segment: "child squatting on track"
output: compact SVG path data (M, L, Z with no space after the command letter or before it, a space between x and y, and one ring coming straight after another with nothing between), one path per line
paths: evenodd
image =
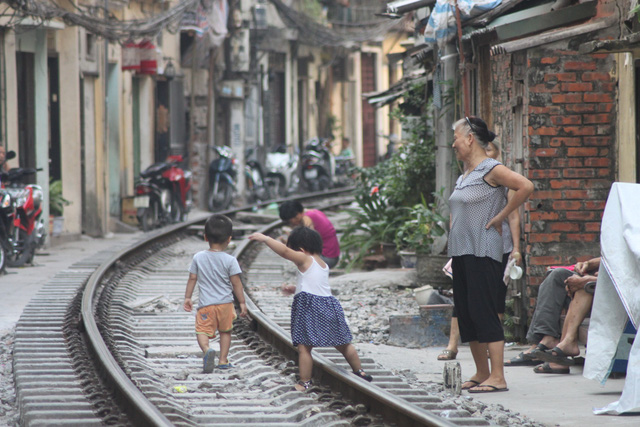
M264 243L278 255L293 262L298 267L296 292L293 300L291 316L291 334L293 344L298 347L300 380L295 387L297 391L304 391L312 385L311 378L313 363L311 351L315 347L335 347L345 358L356 375L368 381L373 379L361 369L361 363L355 347L351 344L352 336L345 319L343 310L338 300L333 297L329 285L329 268L321 257L323 243L319 233L307 227L297 227L291 232L286 245L274 239L259 233L250 234L249 239Z
M199 289L199 303L196 319L195 329L198 343L204 354L203 363L203 373L211 373L215 365L216 352L209 347L209 340L214 338L217 329L220 336L220 348L219 363L216 367L220 369L228 369L233 367L227 359L231 341L232 323L237 318L233 303L233 294L237 298L241 311L240 316L245 317L247 313L242 283L240 277L241 269L236 258L224 252L231 240L232 232L232 221L224 215L213 215L206 222L204 228L204 240L209 243L209 249L196 253L189 269L189 278L187 284L183 308L190 313L193 307L193 303L191 299L196 283Z

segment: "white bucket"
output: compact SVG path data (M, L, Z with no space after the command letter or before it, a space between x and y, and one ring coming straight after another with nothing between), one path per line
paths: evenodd
M435 291L431 285L427 285L422 287L414 289L413 293L418 305L422 306L427 305L431 294Z

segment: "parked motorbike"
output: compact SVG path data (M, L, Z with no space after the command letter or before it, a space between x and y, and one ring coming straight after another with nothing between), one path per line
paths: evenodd
M348 186L354 184L354 176L355 158L352 156L347 156L339 155L335 157L336 170L335 168L335 184L338 186Z
M167 161L156 163L150 166L140 174L140 178L136 186L134 202L134 206L137 210L138 221L143 231L147 231L153 228L186 220L192 206L191 171L182 169L179 165L183 161L183 157L179 155L168 156Z
M330 149L330 141L326 138L313 138L308 141L302 154L302 176L307 188L311 191L320 191L328 189L332 187L334 183L335 171L335 159L333 154Z
M285 197L289 194L297 191L299 184L298 168L299 158L297 154L288 154L285 146L281 145L273 152L267 154L266 159L267 176L266 177L267 185L271 190L272 195L278 197Z
M255 157L255 148L248 148L245 152L245 181L247 193L247 202L252 203L271 199L271 194L270 189L266 182L264 172L262 166Z
M209 167L209 188L208 207L212 212L228 209L232 202L235 189L235 183L237 172L236 160L234 157L230 147L226 146L214 146L213 148L218 155L218 158L213 160Z
M46 229L42 213L42 208L44 200L44 194L42 188L37 184L23 184L23 177L34 174L41 169L27 168L13 168L6 172L0 172L3 189L0 193L0 237L3 249L6 254L6 265L13 267L19 267L28 263L32 264L34 259L36 250L44 245L46 238Z

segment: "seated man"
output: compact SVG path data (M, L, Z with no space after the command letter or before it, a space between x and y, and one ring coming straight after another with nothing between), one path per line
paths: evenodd
M557 268L551 271L540 286L537 303L526 339L533 344L529 349L512 359L505 362L505 366L537 365L533 372L540 373L569 373L569 365L573 364L571 357L579 356L580 352L578 345L578 328L590 311L593 299L593 294L585 291L585 284L595 281L601 258L595 258L588 261L577 263L573 272L564 268ZM564 324L560 329L561 313L566 307L567 311Z
M303 225L314 229L321 235L323 242L323 249L321 257L330 268L333 268L338 262L340 254L340 249L335 228L331 222L324 213L316 209L304 209L302 205L299 201L286 201L280 206L279 211L280 218L291 227Z

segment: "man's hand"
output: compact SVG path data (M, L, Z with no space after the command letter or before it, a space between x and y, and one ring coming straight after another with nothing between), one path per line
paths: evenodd
M574 270L578 275L582 276L588 272L589 270L589 261L584 261L586 262L579 262L575 264L575 268Z
M598 279L594 276L586 275L588 276L581 276L574 274L565 280L566 290L567 290L567 294L571 297L578 291L584 288L587 283Z
M240 313L240 317L247 317L247 308L245 303L239 303L240 308L241 312Z
M183 305L183 307L185 311L190 312L192 311L193 305L191 298L185 298Z

